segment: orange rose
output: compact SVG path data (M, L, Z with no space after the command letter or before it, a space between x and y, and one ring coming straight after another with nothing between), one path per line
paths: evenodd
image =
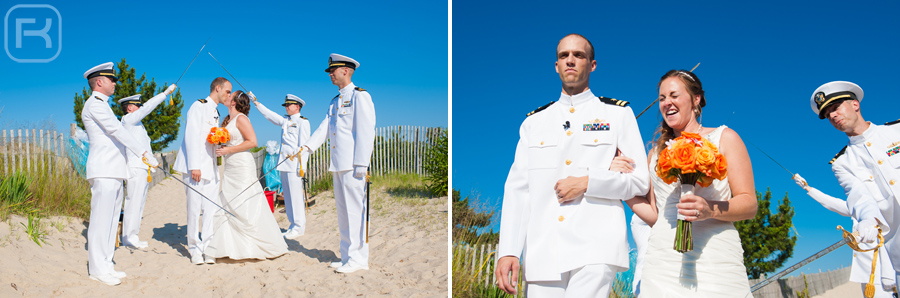
M699 134L695 133L686 132L682 132L681 137L693 139L697 139L698 140L702 138Z
M706 139L702 139L702 144L695 148L696 158L695 163L697 170L701 172L707 176L713 176L713 172L715 167L715 162L717 158L717 151L714 145Z
M715 173L712 177L717 179L722 180L727 177L727 161L724 156L720 153L717 153L717 157L715 167Z
M694 173L696 170L694 163L696 155L693 142L686 139L675 140L677 141L668 148L672 150L672 166L675 168L680 169L682 174Z

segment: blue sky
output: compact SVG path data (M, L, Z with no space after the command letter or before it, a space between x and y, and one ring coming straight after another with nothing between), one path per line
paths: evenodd
M119 1L81 2L60 1L50 4L58 10L61 20L62 42L59 57L48 63L19 63L0 53L0 129L53 126L66 133L74 118L72 108L74 95L88 85L82 74L91 67L107 61L118 62L123 58L140 73L154 78L159 85L165 82L174 83L206 40L212 38L178 85L185 102L183 116L192 102L208 95L210 82L219 75L231 79L206 52L210 52L246 87L274 112L285 113L281 105L289 92L300 97L308 103L301 112L315 130L324 117L329 101L338 91L324 71L330 53L338 53L354 58L361 63L352 80L356 85L369 90L375 103L378 127L401 125L448 127L448 9L446 3L423 1L399 1L392 5L383 5L367 1L333 3L314 1L288 1L265 5L260 2L234 1L199 2L189 1L165 1L143 2ZM14 17L55 18L50 33L58 32L55 14L48 9L27 11L22 8L10 12L8 36L14 57L47 55L42 38L23 36L23 49L14 49ZM264 119L253 107L249 115L261 144L268 140L280 140L280 129ZM46 3L47 2L4 2L0 7L5 14L16 4ZM22 25L25 30L42 29L44 22ZM181 142L181 136L166 149L175 151ZM50 34L53 40L50 56L57 45L58 35ZM220 112L224 117L228 110L219 105ZM234 90L243 89L232 81Z
M518 136L517 131L527 112L557 99L562 88L554 67L557 40L569 33L581 33L591 40L596 49L597 70L591 74L591 89L594 94L630 101L636 114L657 98L656 85L660 77L669 69L690 69L699 62L696 73L704 84L708 102L702 117L703 126L729 125L747 141L754 143L792 171L802 174L812 186L836 197L845 197L827 163L848 141L846 135L834 129L826 120L819 120L809 106L809 97L819 85L838 79L858 83L866 93L861 105L864 119L879 124L900 118L894 93L900 65L900 19L894 15L900 4L889 1L862 2L850 5L847 1L675 1L663 2L633 1L548 2L543 4L495 3L480 1L454 1L453 88L453 185L463 196L478 197L477 205L498 210ZM789 174L748 144L757 191L771 190L776 201L787 193L795 210L794 222L799 238L787 267L840 240L835 225L852 226L851 220L824 209L791 181ZM801 269L806 274L850 265L851 249L844 247ZM656 104L638 120L644 142L649 142L660 120Z

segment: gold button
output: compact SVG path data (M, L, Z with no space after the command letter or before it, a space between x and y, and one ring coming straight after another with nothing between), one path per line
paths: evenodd
M572 161L568 159L566 161L566 165L570 165Z
M544 144L543 140L540 144L540 145L544 145Z
M878 160L878 164L880 165L883 164L883 160Z
M333 146L331 147L335 148L337 147Z
M871 146L871 143L870 142L866 142L866 146Z
M594 141L595 143L598 142L598 139L595 139Z
M561 222L564 221L564 216L559 216L558 220Z
M570 136L572 135L572 131L567 131L567 135Z
M870 176L869 179L873 179L873 176Z
M570 107L569 111L571 112L569 113L574 113L575 110L574 107Z
M895 184L895 180L890 180L890 183L889 181L890 185L894 185Z

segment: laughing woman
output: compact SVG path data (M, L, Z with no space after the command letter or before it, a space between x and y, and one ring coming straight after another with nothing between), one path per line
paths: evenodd
M710 141L718 150L727 162L727 177L721 180L715 180L707 187L695 186L693 194L681 195L678 183L669 184L656 174L651 175L651 190L645 200L656 204L657 214L642 214L642 217L657 218L650 234L641 284L641 297L751 297L740 238L732 222L754 218L757 208L751 162L744 144L736 132L723 125L718 127L703 127L699 121L701 113L706 101L700 79L690 71L672 70L663 75L658 85L660 113L665 117L657 131L657 138L649 156L650 173L656 173L660 153L668 146L667 141L680 136L684 133L694 133ZM676 238L677 214L692 224L693 250L682 252L676 251L673 247ZM645 211L654 212L654 208L644 208Z

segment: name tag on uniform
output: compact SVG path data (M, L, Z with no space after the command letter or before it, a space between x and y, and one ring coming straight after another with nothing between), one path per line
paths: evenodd
M351 102L353 102L349 100L347 101L342 102L341 107L351 107Z
M589 122L590 123L583 124L583 131L609 131L610 129L610 125L609 123L599 119L596 119Z

